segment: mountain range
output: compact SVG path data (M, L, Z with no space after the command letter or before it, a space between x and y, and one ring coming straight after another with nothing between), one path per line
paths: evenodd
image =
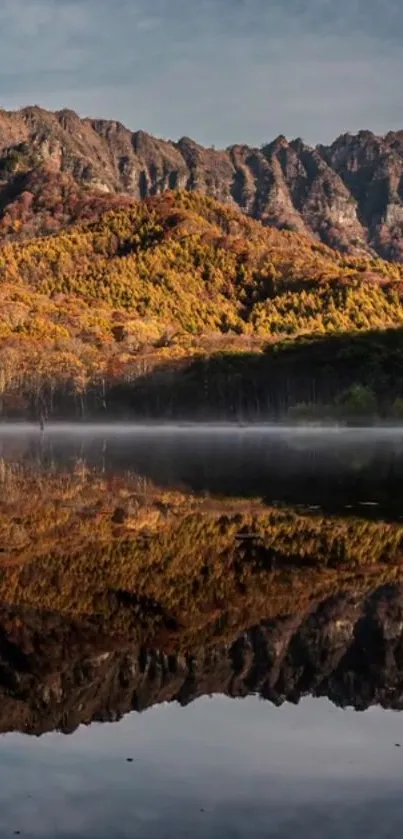
M108 208L130 204L133 200L153 196L172 189L196 190L240 209L263 224L310 235L339 250L403 261L403 130L381 137L367 131L339 136L331 145L311 147L298 138L289 142L283 135L259 148L236 144L224 150L203 147L185 136L176 142L154 138L143 131L132 132L118 122L99 119L82 119L71 110L50 112L35 106L12 112L0 110L0 234L3 239L15 239L54 232L72 222L93 219Z
M69 110L51 113L34 106L14 113L0 111L0 412L4 417L141 416L223 419L290 418L289 411L314 410L314 418L396 418L403 416L403 228L401 200L403 177L403 133L378 138L368 132L339 138L332 146L312 148L283 137L258 150L236 145L224 151L204 149L186 138L176 143L129 131L116 122L82 119Z

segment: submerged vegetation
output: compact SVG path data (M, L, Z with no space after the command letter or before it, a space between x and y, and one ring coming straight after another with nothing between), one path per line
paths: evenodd
M0 392L4 416L37 415L39 411L53 416L109 412L138 413L146 404L153 411L167 415L181 399L172 392L179 376L181 386L189 371L203 370L203 378L197 382L199 411L231 415L239 410L229 402L223 407L212 403L205 390L216 386L210 378L220 366L231 388L239 384L237 400L253 412L258 404L243 397L240 378L245 362L267 368L267 384L259 383L259 412L283 413L300 402L326 402L326 394L309 362L321 342L345 336L342 353L330 362L330 371L338 380L346 351L354 368L359 336L368 341L375 364L367 367L365 377L343 382L330 396L340 404L341 394L353 384L373 389L378 410L378 371L384 364L384 351L394 339L382 339L382 332L403 326L403 266L336 253L320 243L294 233L267 228L204 196L177 192L110 212L90 223L68 229L57 235L16 244L5 244L0 250ZM300 357L311 392L300 393L289 385L286 399L276 394L271 369L287 366L287 354ZM155 400L155 382L168 395ZM387 364L401 363L396 349ZM403 396L400 388L391 398L391 404ZM374 331L380 335L378 345L370 338Z

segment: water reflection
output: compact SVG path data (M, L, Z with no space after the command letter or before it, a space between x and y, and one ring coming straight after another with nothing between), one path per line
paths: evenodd
M329 697L336 705L354 707L361 710L373 705L400 710L403 706L403 586L389 585L380 588L366 597L339 595L318 602L308 611L270 619L243 630L231 641L224 644L210 635L200 636L198 646L179 653L182 641L180 629L167 645L168 649L146 646L146 638L135 641L129 632L117 631L114 622L92 615L84 619L51 612L40 612L21 607L3 607L1 612L0 731L16 730L37 734L56 729L69 733L81 724L96 721L115 721L131 711L140 711L165 702L175 702L184 706L203 696L217 694L240 698L254 693L278 706L286 702L298 703L303 696Z
M43 437L35 429L27 427L17 435L14 427L0 429L0 457L35 464L38 470L74 469L80 463L108 475L126 475L131 472L149 479L156 485L226 496L261 497L270 502L278 500L291 504L319 504L330 511L347 509L349 504L378 502L384 515L403 515L403 503L397 495L403 483L403 429L291 429L281 428L202 427L197 430L191 427L148 426L142 427L49 427Z
M388 432L323 434L232 430L194 435L193 431L85 434L81 428L69 434L0 433L0 732L0 835L64 836L221 837L310 836L394 836L390 818L401 819L398 782L403 750L400 715L384 710L403 708L403 452L401 435ZM371 711L360 716L334 707ZM17 734L46 735L37 741ZM382 833L387 812L389 834Z
M280 711L252 698L239 703L219 698L198 701L185 709L171 706L124 718L121 723L81 729L75 737L49 735L36 741L9 735L0 740L0 836L10 836L18 829L22 836L46 838L56 836L101 839L111 838L166 839L249 837L260 839L293 839L296 835L306 839L374 839L399 836L403 812L401 797L402 751L393 745L401 734L400 716L375 710L363 715L335 711L318 700L305 701L298 708L286 706Z
M168 700L184 705L209 692L241 697L255 693L277 705L309 695L329 697L335 704L363 709L375 704L400 710L403 700L403 585L402 562L403 526L400 522L402 467L400 437L355 434L324 436L252 433L194 435L166 434L165 442L154 431L122 436L48 435L46 439L7 435L2 436L0 524L0 644L1 730L45 731L54 729L72 730L83 722L114 719ZM382 493L383 504L361 503L362 484L370 483ZM328 509L340 489L349 488L352 504L341 512ZM309 487L317 502L325 494L325 504L287 505L287 497L305 498ZM280 498L276 505L260 492L270 485ZM240 496L245 474L256 478ZM201 464L206 478L199 487ZM189 479L180 480L185 468Z

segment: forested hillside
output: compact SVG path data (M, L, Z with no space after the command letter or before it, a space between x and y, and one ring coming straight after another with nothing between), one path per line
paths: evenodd
M109 395L117 387L144 386L146 378L157 370L165 382L197 360L228 352L270 355L298 339L308 342L334 335L353 335L403 326L403 267L396 263L343 255L303 235L266 227L208 197L179 191L105 213L96 220L73 227L58 234L21 243L7 243L0 250L0 383L4 413L57 414L67 409L82 413L108 411ZM121 392L122 408L129 407L130 399ZM206 389L205 381L199 380L200 390ZM295 401L291 393L287 407Z

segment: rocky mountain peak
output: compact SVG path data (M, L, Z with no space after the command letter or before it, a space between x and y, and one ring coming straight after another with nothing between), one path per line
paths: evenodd
M142 198L176 188L197 190L241 208L244 212L266 224L307 233L336 248L349 252L363 252L401 261L403 256L403 131L390 132L381 138L367 129L354 134L345 133L328 146L309 146L300 137L290 141L282 134L259 149L236 143L225 150L203 147L189 137L183 137L176 142L158 139L141 130L132 132L119 122L102 119L82 119L70 109L48 112L36 105L14 112L0 111L0 206L5 213L18 192L20 174L37 171L70 176L76 188L115 196L126 195L132 199Z

